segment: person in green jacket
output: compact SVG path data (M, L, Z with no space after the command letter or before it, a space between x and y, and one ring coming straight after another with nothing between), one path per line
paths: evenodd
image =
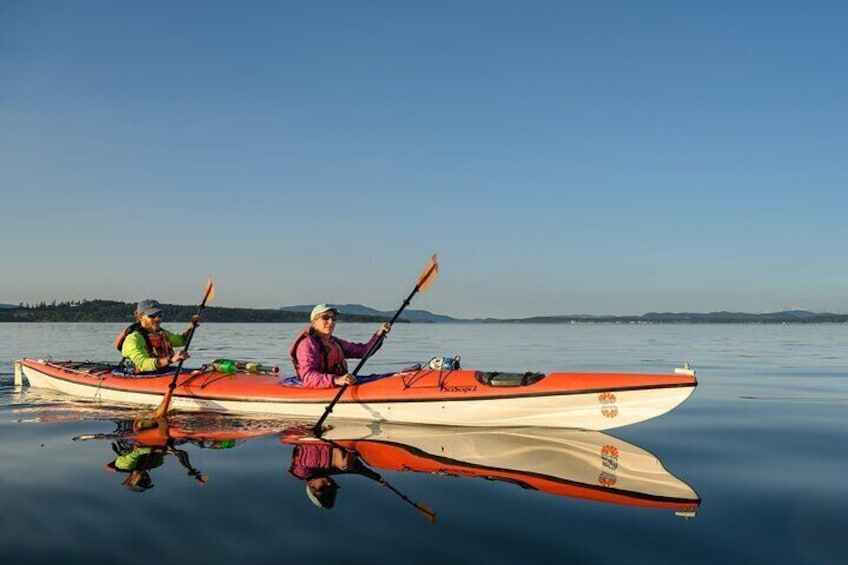
M136 321L121 332L116 340L115 345L124 357L132 363L136 374L153 373L166 368L171 365L189 358L187 351L175 351L175 347L184 346L193 324L199 324L202 320L200 316L195 315L184 332L180 334L176 334L162 328L161 326L164 315L164 309L158 301L153 299L145 299L138 303L137 308L134 314Z
M108 470L128 474L122 484L132 492L145 492L154 486L150 473L154 469L162 466L166 455L173 455L188 472L188 476L192 477L202 484L207 483L208 477L190 464L188 451L176 448L177 442L170 434L167 419L143 418L119 423L119 429L123 428L127 434L126 438L113 443L112 448L118 457L103 466Z

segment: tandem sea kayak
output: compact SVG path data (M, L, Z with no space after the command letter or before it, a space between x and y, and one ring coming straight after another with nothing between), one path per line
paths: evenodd
M452 370L416 369L380 376L347 388L332 412L333 418L385 422L478 427L509 427L528 426L604 430L642 422L669 412L688 398L697 386L694 371L687 367L663 374L567 372L539 373L506 373L458 369ZM245 372L224 373L205 366L196 370L185 369L179 376L171 405L175 410L192 411L270 414L318 419L339 389L314 389L293 385L278 375ZM71 396L104 402L128 403L152 408L160 404L174 373L145 376L126 375L107 363L23 359L16 361L16 382L21 385L25 377L31 387L52 389Z

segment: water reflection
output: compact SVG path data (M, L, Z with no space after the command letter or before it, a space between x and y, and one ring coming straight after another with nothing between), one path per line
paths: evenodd
M291 464L288 472L294 477L305 482L307 498L316 506L325 509L330 509L334 506L339 485L333 476L343 474L354 474L363 476L387 488L417 510L433 524L436 520L436 512L425 504L414 501L394 487L378 473L366 465L354 446L347 446L324 437L317 438L312 435L311 424L286 430L281 437L284 442L293 444Z
M188 448L223 450L233 448L248 439L279 433L281 429L292 429L290 425L277 422L256 425L255 421L244 421L226 418L216 414L201 414L190 417L153 418L148 416L130 419L114 419L116 429L110 433L84 434L73 437L73 441L106 440L110 442L113 458L102 466L107 470L125 476L121 484L134 492L144 492L155 486L151 472L163 466L169 455L185 469L188 476L202 486L209 480L208 476L192 465Z
M115 420L115 432L77 436L74 440L108 440L112 452L104 467L125 476L122 484L141 493L152 487L155 470L174 459L198 485L205 483L208 477L193 464L188 451L207 449L231 449L252 438L273 435L292 451L288 475L303 482L306 497L317 507L330 510L335 506L341 475L359 475L391 491L433 523L437 515L429 506L415 500L415 493L400 492L382 474L408 472L444 477L498 481L545 494L608 503L670 510L686 518L694 516L702 501L690 486L666 470L659 458L637 446L602 432L533 428L460 428L348 422L338 422L316 438L311 432L313 422L268 420L263 422L216 415L184 415L166 420Z
M178 447L178 444L189 440L181 440L171 435L167 419L143 419L118 422L119 429L123 428L132 432L126 437L117 439L110 444L116 457L104 465L105 470L127 475L121 483L133 492L144 492L155 486L151 476L151 471L163 465L167 456L173 456L187 471L188 475L203 485L209 478L192 466L187 451Z
M690 486L666 470L659 458L640 447L600 432L536 428L460 428L364 423L338 423L317 440L299 430L284 432L282 440L299 447L323 445L325 449L345 450L359 470L364 466L397 472L413 472L470 479L475 478L511 483L523 488L555 495L626 505L669 509L686 518L693 517L700 504L700 498Z

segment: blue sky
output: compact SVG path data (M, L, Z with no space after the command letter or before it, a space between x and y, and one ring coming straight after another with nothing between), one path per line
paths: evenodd
M217 284L217 306L267 307L318 302L358 302L386 310L398 307L433 252L439 254L440 279L412 306L461 317L557 314L638 314L649 311L774 310L794 308L848 312L848 158L848 4L841 2L506 2L502 1L146 2L6 0L0 4L0 209L2 213L0 303L102 298L134 301L151 295L168 302L198 303L208 274Z

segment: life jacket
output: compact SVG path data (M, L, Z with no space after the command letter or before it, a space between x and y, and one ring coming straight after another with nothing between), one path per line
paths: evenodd
M162 465L164 461L164 452L162 448L157 448L146 446L137 446L128 454L117 457L114 463L116 470L125 472L149 470L156 468Z
M322 476L328 476L332 468L332 445L322 443L320 444L298 444L293 447L291 464L288 470L291 475L303 480L308 480Z
M348 370L347 364L344 353L340 345L330 336L330 346L325 345L324 341L320 337L315 334L314 328L310 326L301 332L292 343L289 353L296 374L301 380L302 378L297 357L297 348L304 339L312 339L319 349L320 353L320 363L319 370L323 373L328 373L340 376L347 374ZM332 348L336 348L341 361L330 367L329 364L329 355Z
M174 349L168 340L167 333L162 328L157 332L150 332L144 329L137 321L122 330L117 337L114 345L118 351L122 351L122 346L126 338L134 332L139 332L144 338L148 354L152 357L160 357L167 356L169 359L174 353Z
M381 476L367 467L362 461L357 451L346 446L322 444L297 444L293 449L291 465L288 471L293 476L306 481L316 478L344 474L358 474L380 482ZM333 465L333 449L342 449L346 455L353 455L352 463L346 468L340 468Z

